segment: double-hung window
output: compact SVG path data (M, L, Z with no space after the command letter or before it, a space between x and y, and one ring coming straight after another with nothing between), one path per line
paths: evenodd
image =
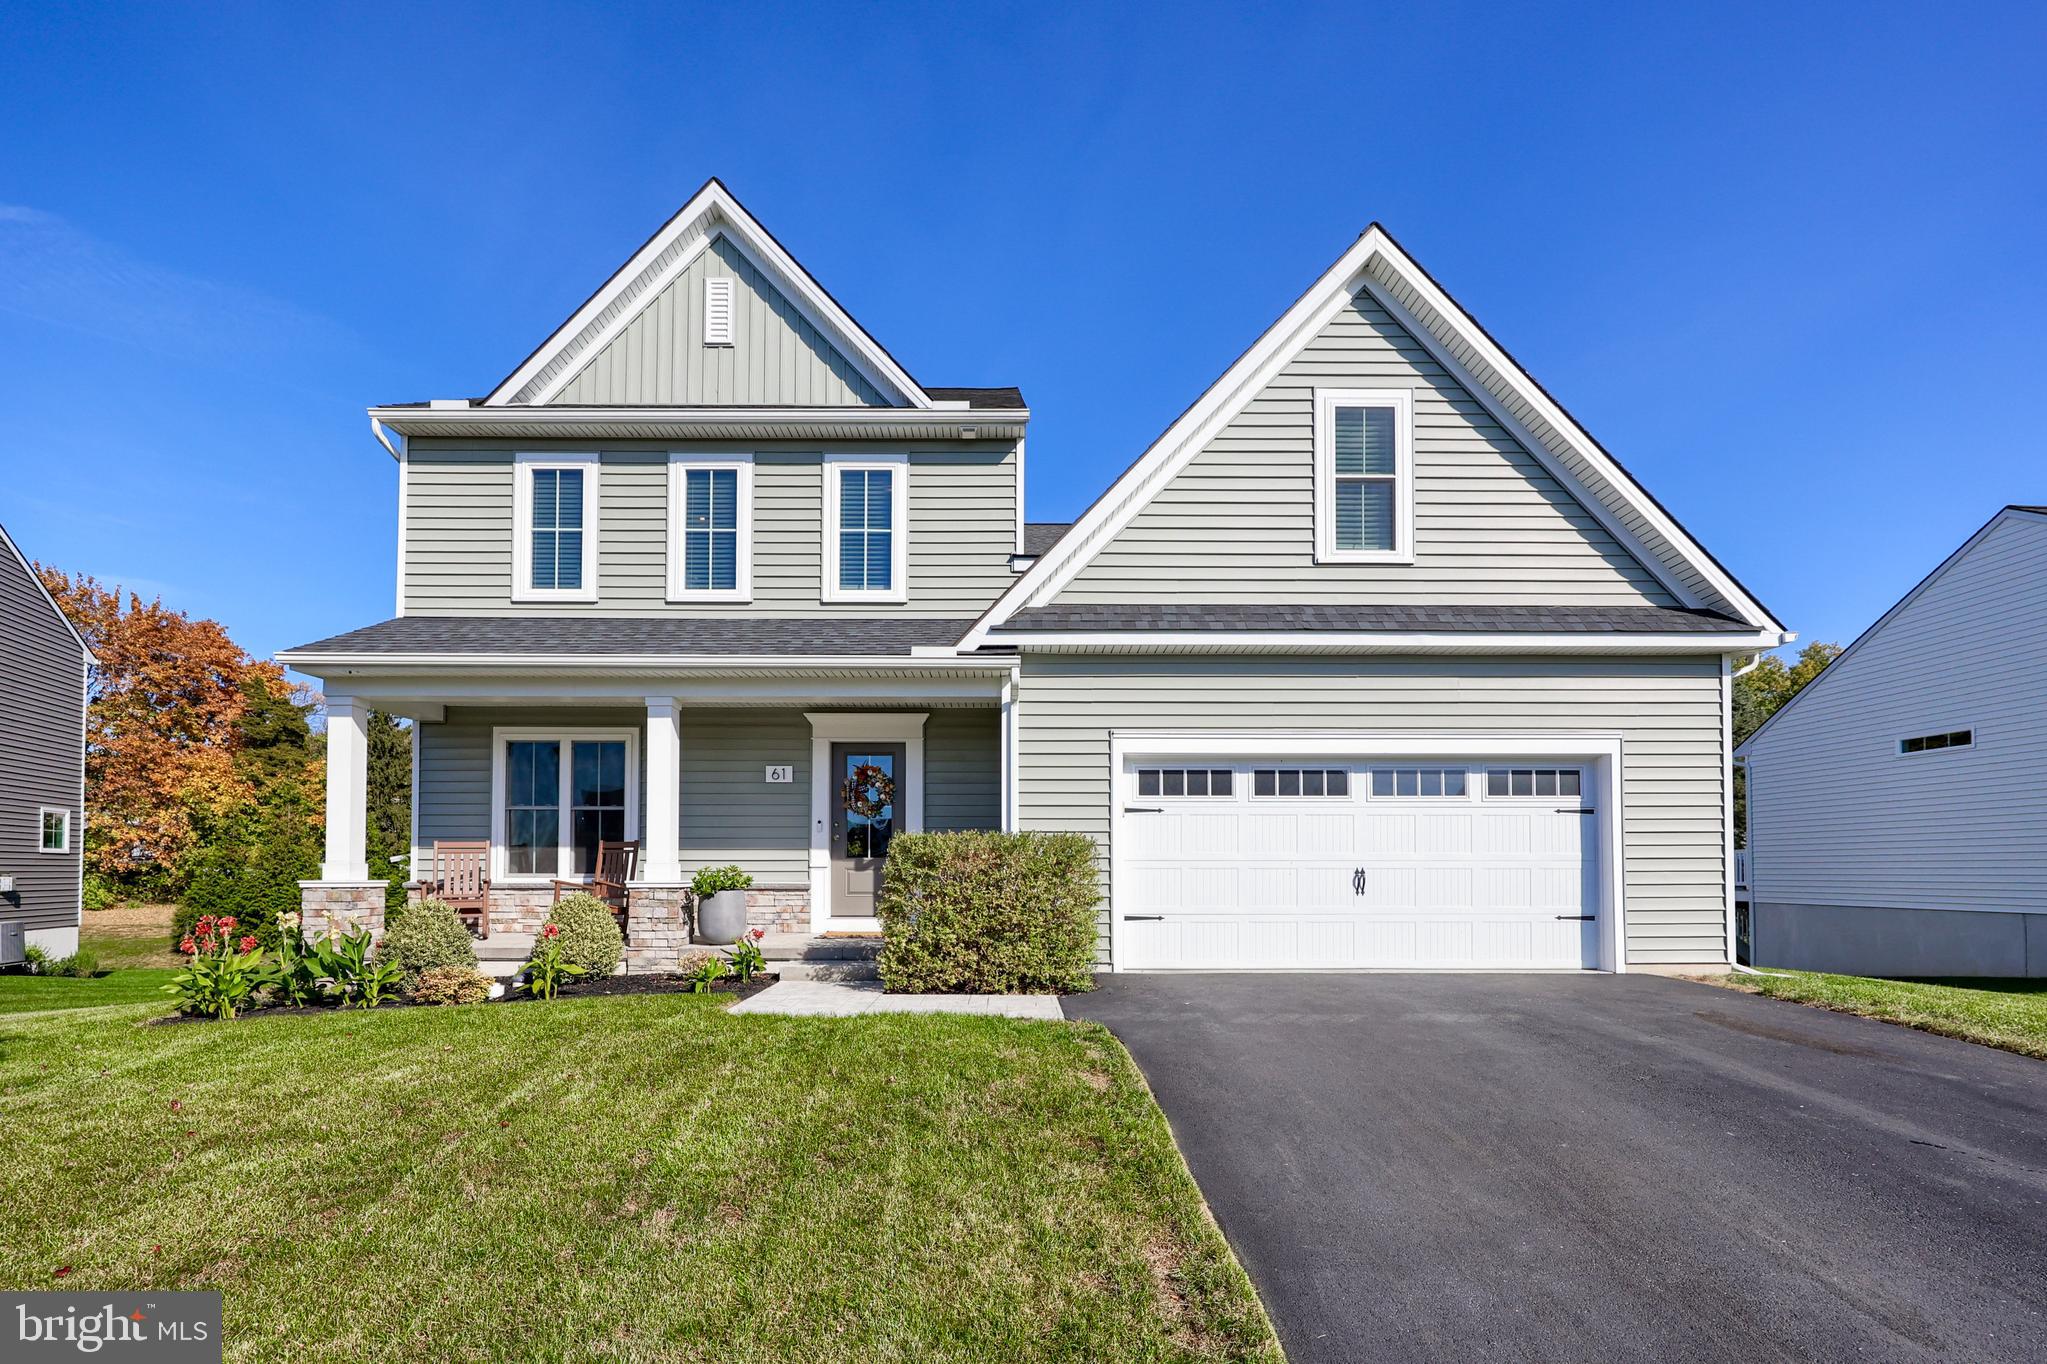
M38 815L38 848L41 853L64 854L71 852L71 812L67 809L55 807L40 807Z
M671 455L669 487L669 599L674 600L748 601L751 597L752 461L748 455L692 452Z
M514 497L514 575L512 596L515 601L596 601L599 460L595 455L521 455L516 462Z
M637 838L637 736L633 731L500 729L496 731L493 767L493 843L500 851L499 875L515 880L587 876L594 870L599 842Z
M826 532L823 594L826 601L868 600L896 602L906 601L908 460L838 460L825 460Z
M1413 558L1412 393L1407 390L1316 390L1315 455L1315 523L1317 560L1325 562L1411 562Z

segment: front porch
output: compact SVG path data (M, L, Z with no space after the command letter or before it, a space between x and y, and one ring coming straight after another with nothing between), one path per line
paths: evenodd
M984 667L893 679L899 699L823 677L767 689L757 679L705 680L627 699L579 684L574 695L549 695L540 679L459 693L415 679L364 680L348 695L330 678L327 843L322 879L302 886L306 931L348 922L381 931L383 883L370 881L364 850L367 715L373 707L413 719L411 869L417 882L436 878L436 843L485 843L488 885L478 950L492 960L529 946L558 895L589 881L600 841L636 844L625 905L626 970L670 970L695 940L690 878L702 868L735 865L753 879L745 893L747 921L779 944L878 930L871 905L888 841L896 832L1007 827L1014 804L1006 763L1014 693L1008 668ZM858 773L871 783L863 795L847 787Z

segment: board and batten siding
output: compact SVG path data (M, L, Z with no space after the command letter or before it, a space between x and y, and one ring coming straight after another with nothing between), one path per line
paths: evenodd
M999 441L909 448L908 602L899 604L822 601L825 462L816 449L755 448L752 601L725 603L667 601L669 447L413 441L406 460L404 602L407 615L823 616L924 615L969 617L981 613L1014 579L1007 562L1014 545L1017 487L1015 445ZM513 603L512 598L515 453L537 450L601 454L596 603Z
M20 921L31 943L65 955L74 949L81 913L86 656L77 640L20 559L6 544L0 544L0 870L15 877L15 890L0 896L0 919ZM40 851L42 807L62 808L71 814L71 849L59 855Z
M1607 731L1622 735L1626 961L1642 965L1726 960L1722 661L1718 658L1543 658L1123 657L1026 654L1021 672L1018 771L1022 828L1079 831L1097 841L1108 895L1112 730L1419 731ZM1109 902L1100 912L1100 952L1107 957Z
M762 888L807 889L810 828L812 729L804 713L797 709L683 706L681 712L680 854L685 877L706 866L737 864ZM644 711L634 708L532 707L516 708L450 707L445 722L419 725L418 833L423 853L435 840L488 838L491 822L491 737L494 727L627 728L641 734L641 817L645 809ZM932 829L994 829L1000 822L999 711L980 708L931 710L925 726L925 827ZM778 764L794 768L791 783L768 783L765 769ZM428 865L416 852L416 866Z
M676 279L647 301L639 315L588 360L550 402L575 405L842 406L888 406L892 404L726 236L719 234ZM734 279L733 343L729 345L704 344L705 279Z
M1076 575L1054 602L1406 604L1678 604L1665 587L1378 304L1362 294L1333 320ZM1316 563L1314 555L1314 393L1317 388L1407 388L1414 396L1414 563L1407 564Z
M1755 899L1779 904L1914 909L2047 912L2047 645L2047 517L2010 513L1885 623L1824 673L1748 745L1750 882ZM1962 729L1975 732L1971 748L1911 754L1898 751L1901 738Z

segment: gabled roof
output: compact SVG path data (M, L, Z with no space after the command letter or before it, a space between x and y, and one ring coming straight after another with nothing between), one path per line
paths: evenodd
M1842 668L1868 641L1874 638L1895 618L1957 565L2002 523L2017 516L2047 523L2047 507L2018 504L2010 504L2001 509L1857 637L1814 678L1774 712L1756 731L1733 749L1736 756L1745 756L1756 742L1780 719L1831 678L1840 676Z
M932 408L933 399L770 234L720 181L713 177L484 399L481 406L543 405L572 378L580 363L618 333L718 236L733 240L855 365L876 388L905 407Z
M35 566L20 549L4 526L0 524L0 541L20 564L23 571L41 594L52 612L78 645L87 660L95 664L97 660L85 639L45 586Z
M1358 293L1369 293L1559 481L1576 492L1589 511L1689 609L1722 612L1760 630L1782 631L1782 625L1429 276L1379 224L1374 223L1119 477L1058 542L1009 588L977 625L964 644L976 645L989 628L1023 609L1046 606Z

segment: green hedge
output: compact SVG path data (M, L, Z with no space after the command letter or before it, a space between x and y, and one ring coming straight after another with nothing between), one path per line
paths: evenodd
M418 987L422 974L430 969L453 967L473 970L477 963L474 941L455 910L441 901L429 899L403 905L388 915L383 936L375 948L378 961L396 961L402 972L402 988L409 993Z
M590 894L579 892L567 896L553 906L547 922L561 926L560 943L563 960L582 967L589 976L608 976L615 972L623 956L623 939L611 907Z
M1077 992L1092 989L1099 899L1095 844L1082 834L960 832L898 834L890 844L877 909L885 937L878 970L886 989L896 992L1007 993Z

